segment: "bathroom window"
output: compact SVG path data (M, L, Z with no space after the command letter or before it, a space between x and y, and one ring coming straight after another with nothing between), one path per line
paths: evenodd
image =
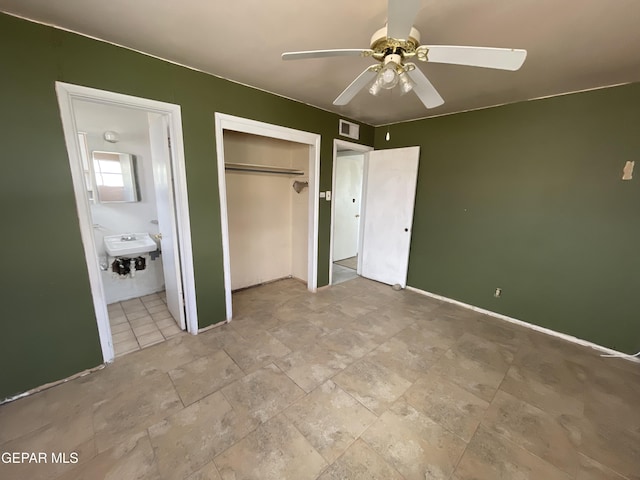
M124 188L124 182L122 169L120 163L119 155L106 153L99 154L95 153L94 156L96 180L97 186L103 186L117 188L120 190Z
M134 156L127 154L112 152L94 151L92 155L95 184L100 203L126 202L135 202L139 201Z

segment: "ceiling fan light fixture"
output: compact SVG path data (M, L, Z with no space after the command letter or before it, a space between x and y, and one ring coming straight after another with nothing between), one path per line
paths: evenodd
M380 92L381 88L381 83L379 79L379 76L376 76L376 78L373 82L369 88L369 93L374 96L377 96Z
M393 63L389 63L382 69L378 75L381 87L387 89L391 89L395 87L398 83L398 74L396 70L396 65Z
M400 67L402 63L402 57L397 54L389 54L384 59L384 65L379 72L377 77L381 87L385 89L392 89L398 84Z
M409 77L406 72L407 71L403 71L399 76L399 81L401 92L401 94L405 94L408 93L413 90L414 82Z

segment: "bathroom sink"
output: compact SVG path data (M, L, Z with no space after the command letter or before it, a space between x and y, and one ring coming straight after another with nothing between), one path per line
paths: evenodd
M128 233L126 234L122 234L106 236L104 238L104 243L107 253L112 256L115 257L138 255L157 250L157 243L150 237L148 233Z

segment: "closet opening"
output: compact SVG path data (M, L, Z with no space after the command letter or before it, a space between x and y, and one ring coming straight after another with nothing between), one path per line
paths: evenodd
M216 134L223 245L227 322L233 318L233 292L284 279L296 279L310 291L315 291L317 284L317 245L319 149L320 136L308 133L216 113Z

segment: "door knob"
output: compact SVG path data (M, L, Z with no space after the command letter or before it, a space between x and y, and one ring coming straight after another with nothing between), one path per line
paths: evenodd
M359 218L360 216L361 215L357 214L356 213L355 218Z
M407 228L405 228L404 231L407 232L410 230Z
M158 234L153 235L155 239L160 240L162 240L163 236L162 238L162 233L158 233Z

